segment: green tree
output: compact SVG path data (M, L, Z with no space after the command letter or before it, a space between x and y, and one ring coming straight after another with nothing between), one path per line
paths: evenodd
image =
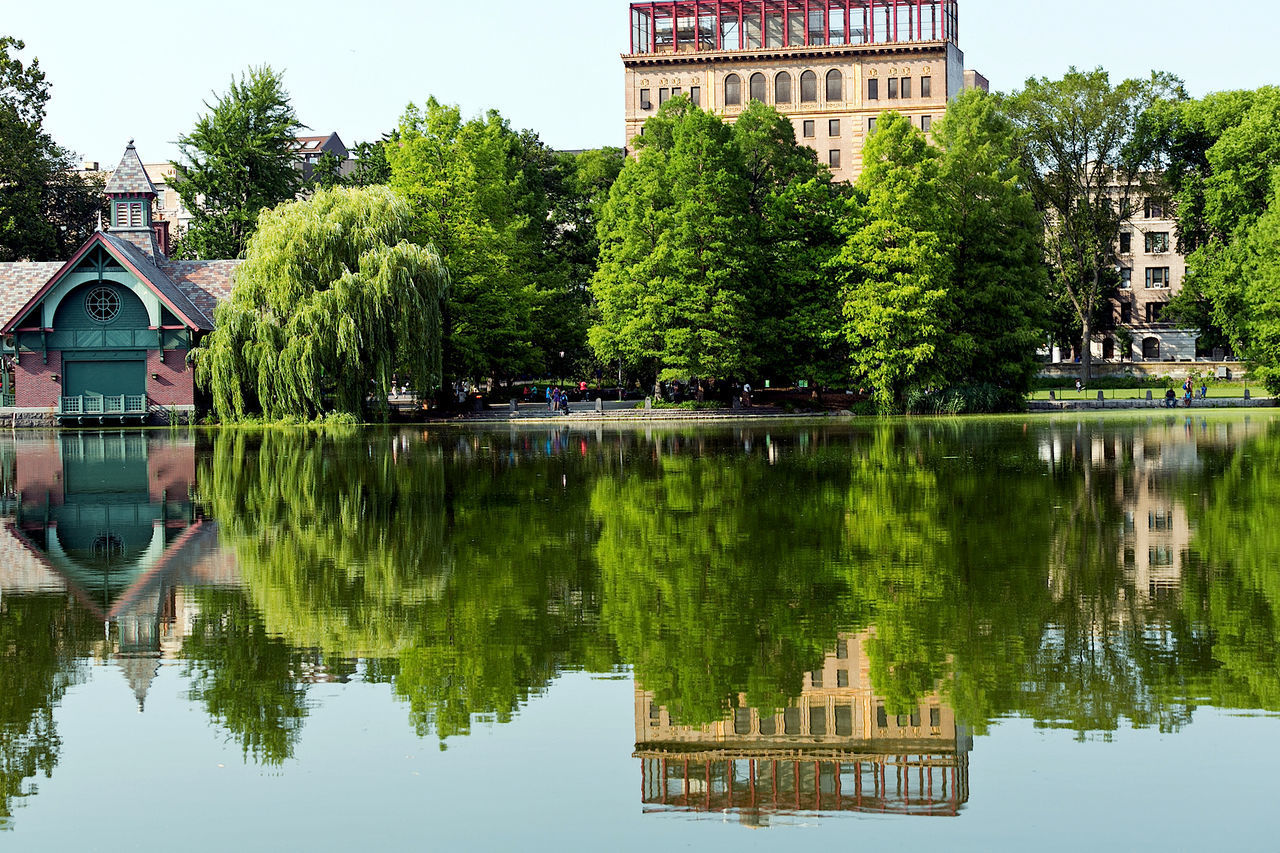
M934 128L934 137L940 149L937 185L944 230L949 235L951 270L950 296L954 306L947 348L953 382L988 384L1002 388L1013 401L1024 397L1037 367L1036 350L1043 344L1048 318L1048 280L1043 261L1044 222L1037 211L1020 158L1014 126L1000 108L997 99L975 90L964 94L951 103L944 118Z
M1113 85L1106 70L1080 71L1073 68L1060 80L1030 78L1022 90L1006 98L1005 107L1018 128L1029 187L1044 217L1046 254L1059 298L1070 304L1080 332L1081 376L1086 382L1091 376L1091 345L1099 311L1115 283L1116 253L1120 230L1151 183L1151 170L1158 166L1159 148L1139 127L1143 115L1160 100L1180 97L1180 83L1170 76L1155 73L1147 80L1129 79Z
M317 160L313 167L308 183L310 187L321 189L331 189L344 183L341 172L342 161L333 152L325 151Z
M605 362L619 359L655 378L740 375L755 365L749 339L751 263L750 230L744 226L748 212L747 185L732 133L720 119L693 106L685 97L668 101L635 141L640 155L623 168L603 210L600 225L601 258L592 286L600 316L590 335L592 349Z
M76 173L73 155L56 144L43 126L51 88L37 59L25 65L17 54L26 49L22 40L0 35L0 261L64 259L91 234L103 205L101 181Z
M386 145L395 135L389 134L380 140L357 143L352 150L353 166L346 178L348 185L362 187L388 184L392 175L386 154Z
M534 341L534 311L539 299L535 273L547 215L543 192L529 180L537 167L527 167L530 153L546 154L534 137L515 133L496 111L464 122L457 106L444 106L431 97L424 110L410 104L394 138L385 148L391 171L390 185L409 202L413 215L413 233L418 243L435 247L449 270L452 284L443 314L443 359L446 382L459 378L510 377L533 368L539 360Z
M310 200L285 204L264 213L229 300L216 308L216 328L196 351L197 381L211 391L215 410L222 419L237 419L258 412L270 418L310 418L330 412L364 413L367 397L385 400L394 376L409 380L421 393L431 393L440 382L440 305L449 280L436 252L410 243L412 215L407 205L387 188L338 188L318 191Z
M228 91L211 104L190 133L179 137L180 160L173 163L175 171L174 188L193 217L186 231L178 239L174 255L189 258L242 258L257 227L260 212L295 198L301 186L301 174L294 146L297 133L305 127L297 119L281 75L265 65L249 69L230 85Z

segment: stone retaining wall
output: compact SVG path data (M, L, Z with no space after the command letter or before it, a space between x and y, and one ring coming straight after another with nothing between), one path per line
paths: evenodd
M1117 400L1109 399L1101 400L1064 400L1052 401L1038 400L1028 402L1029 411L1066 411L1114 409L1118 410L1133 409L1157 410L1166 408L1164 398L1160 396L1151 400L1139 399ZM1242 398L1218 398L1196 399L1188 410L1183 404L1183 399L1178 397L1176 410L1189 411L1208 409L1253 408L1275 407L1277 403L1275 398L1263 397L1246 400ZM1176 409L1166 409L1172 412Z

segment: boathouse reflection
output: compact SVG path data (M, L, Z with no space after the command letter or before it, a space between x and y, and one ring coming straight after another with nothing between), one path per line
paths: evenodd
M801 695L787 708L776 712L737 707L724 720L705 726L683 726L653 700L653 695L637 684L635 701L636 757L641 760L643 800L646 811L736 811L745 823L762 824L774 813L851 811L944 816L957 815L969 797L968 758L973 739L937 693L922 699L918 706L900 714L872 691L864 634L842 634L825 658L822 668L807 674Z

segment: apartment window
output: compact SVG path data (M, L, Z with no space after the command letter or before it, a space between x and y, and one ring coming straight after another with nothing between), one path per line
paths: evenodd
M659 93L659 105L665 104L670 98L670 90L667 88L660 88Z
M876 709L876 723L878 728L883 729L888 728L888 719L886 710L883 705L878 705Z
M927 98L931 97L931 76L924 76L920 78L920 96L923 98Z
M1149 254L1163 254L1169 251L1169 232L1152 232L1145 234L1145 251Z
M738 735L747 735L751 733L751 713L749 708L734 708L734 732Z
M1168 567L1174 565L1173 554L1172 548L1168 546L1149 547L1149 566L1154 567Z
M819 689L823 687L823 673L820 669L819 671L814 671L810 673L811 681L811 686Z
M887 99L899 99L899 82L898 78L889 78L887 82Z
M931 116L927 115L923 115L920 119L921 130L925 132L929 132L931 128Z
M784 730L784 734L801 734L801 715L800 708L786 708L783 714Z
M827 733L827 720L825 708L810 708L810 735L817 736L825 736Z
M868 80L867 87L867 100L879 100L879 92L878 79L873 78Z
M826 100L829 102L838 102L843 100L843 75L838 69L831 69L826 76Z
M851 706L847 705L842 705L835 708L835 727L837 736L848 737L852 736L853 732L853 710Z
M642 110L649 110L652 108L651 95L651 90L647 89L640 89L640 105Z
M840 136L841 131L839 119L829 119L828 135L831 137L836 137Z
M782 104L790 104L792 100L792 79L790 74L784 71L778 74L775 79L775 103Z
M941 715L940 708L932 707L930 710L930 726L933 728L937 728L941 726Z
M921 716L920 709L917 707L912 709L910 716L910 726L918 728L921 724Z
M700 107L702 106L701 91L701 87L691 87L689 92L691 101L694 106Z
M1160 302L1158 303L1148 303L1146 306L1146 321L1149 323L1156 323L1160 321L1160 318L1165 306L1167 303ZM1155 358L1158 358L1158 349L1157 351ZM1144 358L1148 357L1144 353Z
M837 670L837 687L842 688L847 688L849 685L849 671L846 669Z
M766 77L761 73L755 73L750 78L750 99L754 101L758 101L762 103L766 102L767 98L766 90L767 88Z
M1121 302L1120 303L1120 322L1125 325L1132 323L1132 306L1130 302L1126 300Z
M841 160L840 157L840 150L836 149L829 150L829 166L832 168L839 168Z
M903 77L900 82L901 92L901 97L905 99L912 97L912 78L908 77Z
M777 730L777 723L776 716L762 717L759 722L759 733L762 735L775 735Z
M803 120L803 138L812 138L816 136L815 121L810 119L810 120Z
M1146 270L1146 288L1151 289L1164 289L1170 287L1170 275L1168 267L1148 267Z
M869 118L867 121L867 130L868 134L873 133L876 128L876 118Z
M1132 236L1130 232L1125 231L1120 233L1119 240L1119 250L1120 254L1125 255L1130 254L1132 250Z
M1166 206L1164 200L1148 198L1144 200L1144 218L1151 219L1161 219L1165 218L1165 210Z
M812 71L806 71L801 74L800 97L802 103L817 103L817 75Z
M1132 269L1123 267L1120 270L1120 279L1121 277L1120 289L1130 289L1132 286Z
M839 640L836 645L836 658L840 660L848 659L849 655L848 642L845 640Z
M676 88L672 88L672 97L678 97L682 95L682 88L678 87L674 87Z
M727 106L734 106L741 105L741 80L739 76L735 74L731 74L726 76L724 83L724 101Z

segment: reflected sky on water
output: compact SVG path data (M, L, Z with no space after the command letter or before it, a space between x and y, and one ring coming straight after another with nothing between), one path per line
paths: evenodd
M777 844L777 832L873 843L1066 849L1103 833L1119 842L1264 844L1262 808L1280 746L1276 608L1280 603L1280 419L1250 415L1020 418L711 428L10 434L0 438L0 841L29 849L129 849L163 831L197 849L303 843L330 850L380 839L395 850L439 844L534 847Z

